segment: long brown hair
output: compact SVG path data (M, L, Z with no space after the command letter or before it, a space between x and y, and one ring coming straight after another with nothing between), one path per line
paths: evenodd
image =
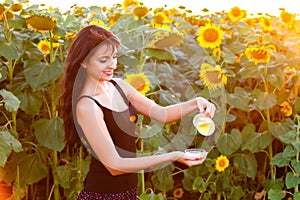
M76 129L74 122L73 113L74 106L75 106L73 102L77 100L85 80L85 73L82 69L81 64L99 44L107 43L107 42L117 48L120 46L120 42L118 38L112 32L105 29L97 25L90 25L83 28L78 32L69 49L68 54L66 59L65 70L63 75L61 84L62 86L62 93L59 99L61 104L61 112L64 123L65 139L65 143L72 144L80 142Z

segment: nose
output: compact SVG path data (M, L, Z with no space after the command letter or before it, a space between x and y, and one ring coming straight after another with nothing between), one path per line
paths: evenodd
M117 59L113 59L108 65L109 68L116 69L117 67Z

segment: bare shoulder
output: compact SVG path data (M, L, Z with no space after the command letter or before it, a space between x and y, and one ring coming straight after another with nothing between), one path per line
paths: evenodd
M89 116L92 113L102 113L102 111L101 108L95 103L93 99L87 98L83 97L85 98L81 98L77 103L76 107L76 111L77 115L85 116ZM101 112L94 112L96 111L101 111Z
M120 86L125 93L127 97L129 97L136 91L135 88L134 88L128 83L122 79L120 78L114 78L113 80Z

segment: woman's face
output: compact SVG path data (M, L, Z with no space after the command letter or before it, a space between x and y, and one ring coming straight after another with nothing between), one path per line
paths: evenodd
M88 59L82 63L82 66L86 69L87 73L87 78L94 78L98 80L99 81L108 81L112 79L114 70L116 69L117 65L117 56L116 58L117 50L111 45L101 45L101 46L94 48L96 49L91 52L91 55L88 55Z

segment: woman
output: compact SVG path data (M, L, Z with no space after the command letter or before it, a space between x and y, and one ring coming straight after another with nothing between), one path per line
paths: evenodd
M177 161L188 166L192 166L202 164L206 158L198 160L179 151L175 151L159 155L140 157L135 157L135 139L134 132L137 113L142 114L162 123L166 123L180 119L186 115L198 109L202 113L207 115L213 117L215 110L215 106L205 99L200 97L181 103L164 107L158 105L153 101L142 95L129 84L118 78L113 78L113 73L117 66L117 60L116 56L120 43L118 38L111 32L97 25L90 25L80 30L71 45L67 57L65 71L63 79L63 92L61 97L63 101L63 114L65 133L65 138L68 143L72 143L77 138L77 133L86 146L93 155L90 167L89 173L86 178L84 188L76 199L137 199L136 191L137 183L137 171L149 168L164 163Z

